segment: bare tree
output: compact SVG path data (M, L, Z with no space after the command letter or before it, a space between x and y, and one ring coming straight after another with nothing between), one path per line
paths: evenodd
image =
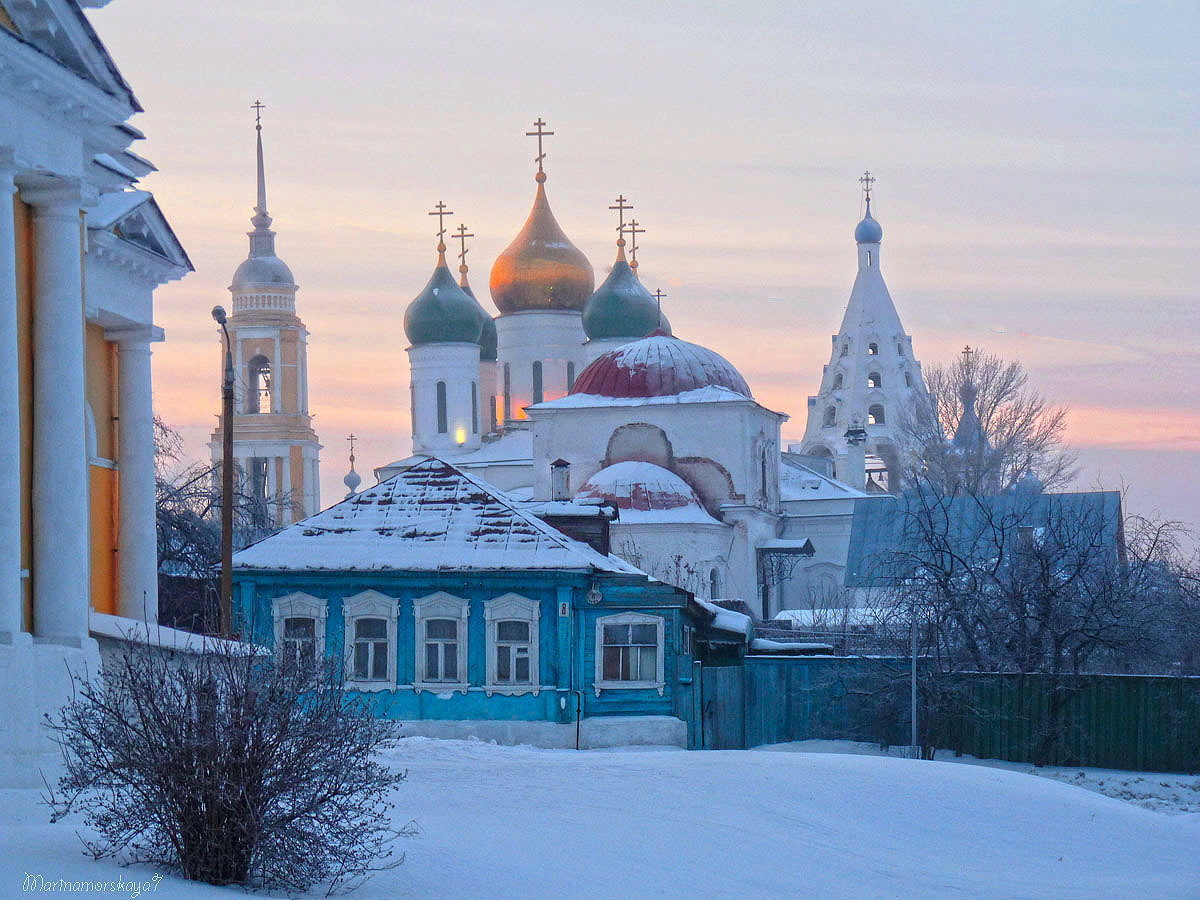
M63 754L65 772L45 798L56 820L78 812L99 837L85 839L86 850L95 857L156 864L179 871L190 880L300 892L320 883L332 891L357 885L370 871L395 865L393 840L415 829L393 825L388 795L406 776L375 761L374 754L395 736L390 724L373 716L364 701L344 690L341 663L280 664L244 645L214 641L202 654L181 664L165 651L131 639L119 660L106 664L103 678L76 677L74 698L47 723Z
M1028 383L1028 373L1019 362L1007 362L994 354L975 350L961 354L951 365L930 365L922 372L929 392L928 402L920 403L900 421L916 456L909 463L919 477L938 482L944 489L959 481L967 491L975 493L998 493L1015 486L1023 478L1032 474L1049 490L1065 488L1077 474L1076 457L1063 443L1067 408L1051 403ZM979 439L954 440L960 431L969 432L977 427Z

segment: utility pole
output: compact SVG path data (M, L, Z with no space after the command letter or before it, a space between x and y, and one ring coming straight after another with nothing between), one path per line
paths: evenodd
M233 444L234 376L230 338L226 322L226 313L223 307L217 306L212 309L212 317L223 329L226 353L222 389L222 432L223 442L222 465L221 532L220 635L227 638L232 637L232 565L234 481Z

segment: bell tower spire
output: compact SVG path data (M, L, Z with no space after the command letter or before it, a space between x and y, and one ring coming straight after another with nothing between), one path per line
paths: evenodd
M249 107L255 111L256 119L257 178L257 202L254 216L250 219L254 229L250 234L250 257L275 256L275 234L269 229L273 221L267 210L265 175L261 117L265 105L257 100Z

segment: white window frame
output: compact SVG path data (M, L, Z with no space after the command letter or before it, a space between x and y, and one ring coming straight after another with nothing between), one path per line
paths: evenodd
M636 690L655 689L661 697L665 690L665 617L632 612L626 612L596 618L595 635L595 659L594 690L596 697L600 696L602 690ZM657 644L656 677L654 681L606 681L603 676L603 632L606 625L627 625L656 625Z
M399 600L370 589L342 599L344 622L344 656L346 675L346 685L349 689L368 692L395 691L397 686L397 656ZM360 618L383 618L387 624L387 680L383 681L355 679L353 670L354 652L354 622Z
M287 618L311 618L314 623L315 664L321 665L326 657L325 637L328 608L327 601L304 592L293 592L272 599L272 613L274 625L274 644L276 660L282 659L284 644L284 623Z
M467 625L470 612L470 600L440 591L414 600L414 689L418 694L423 690L441 693L457 690L465 694L469 689L468 666L468 630ZM458 648L459 682L427 681L425 669L425 622L430 619L451 619L457 622L456 636Z
M486 628L486 677L485 692L489 697L494 693L517 695L528 693L538 696L541 689L539 637L540 604L535 600L513 593L507 593L485 602L484 609ZM529 652L530 682L525 684L497 683L497 670L498 624L502 621L520 621L529 623L530 647Z

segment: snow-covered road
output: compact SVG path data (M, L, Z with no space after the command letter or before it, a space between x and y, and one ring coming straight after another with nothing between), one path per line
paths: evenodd
M1200 815L1164 815L1050 779L989 767L855 755L804 752L552 751L410 737L387 755L411 777L395 794L399 820L417 819L423 836L405 842L406 864L376 877L353 896L360 898L554 898L735 898L743 900L774 898L1200 898ZM0 791L0 897L19 896L23 872L131 879L144 872L84 860L70 823L50 826L34 803L36 791ZM166 878L153 896L209 900L234 894Z

